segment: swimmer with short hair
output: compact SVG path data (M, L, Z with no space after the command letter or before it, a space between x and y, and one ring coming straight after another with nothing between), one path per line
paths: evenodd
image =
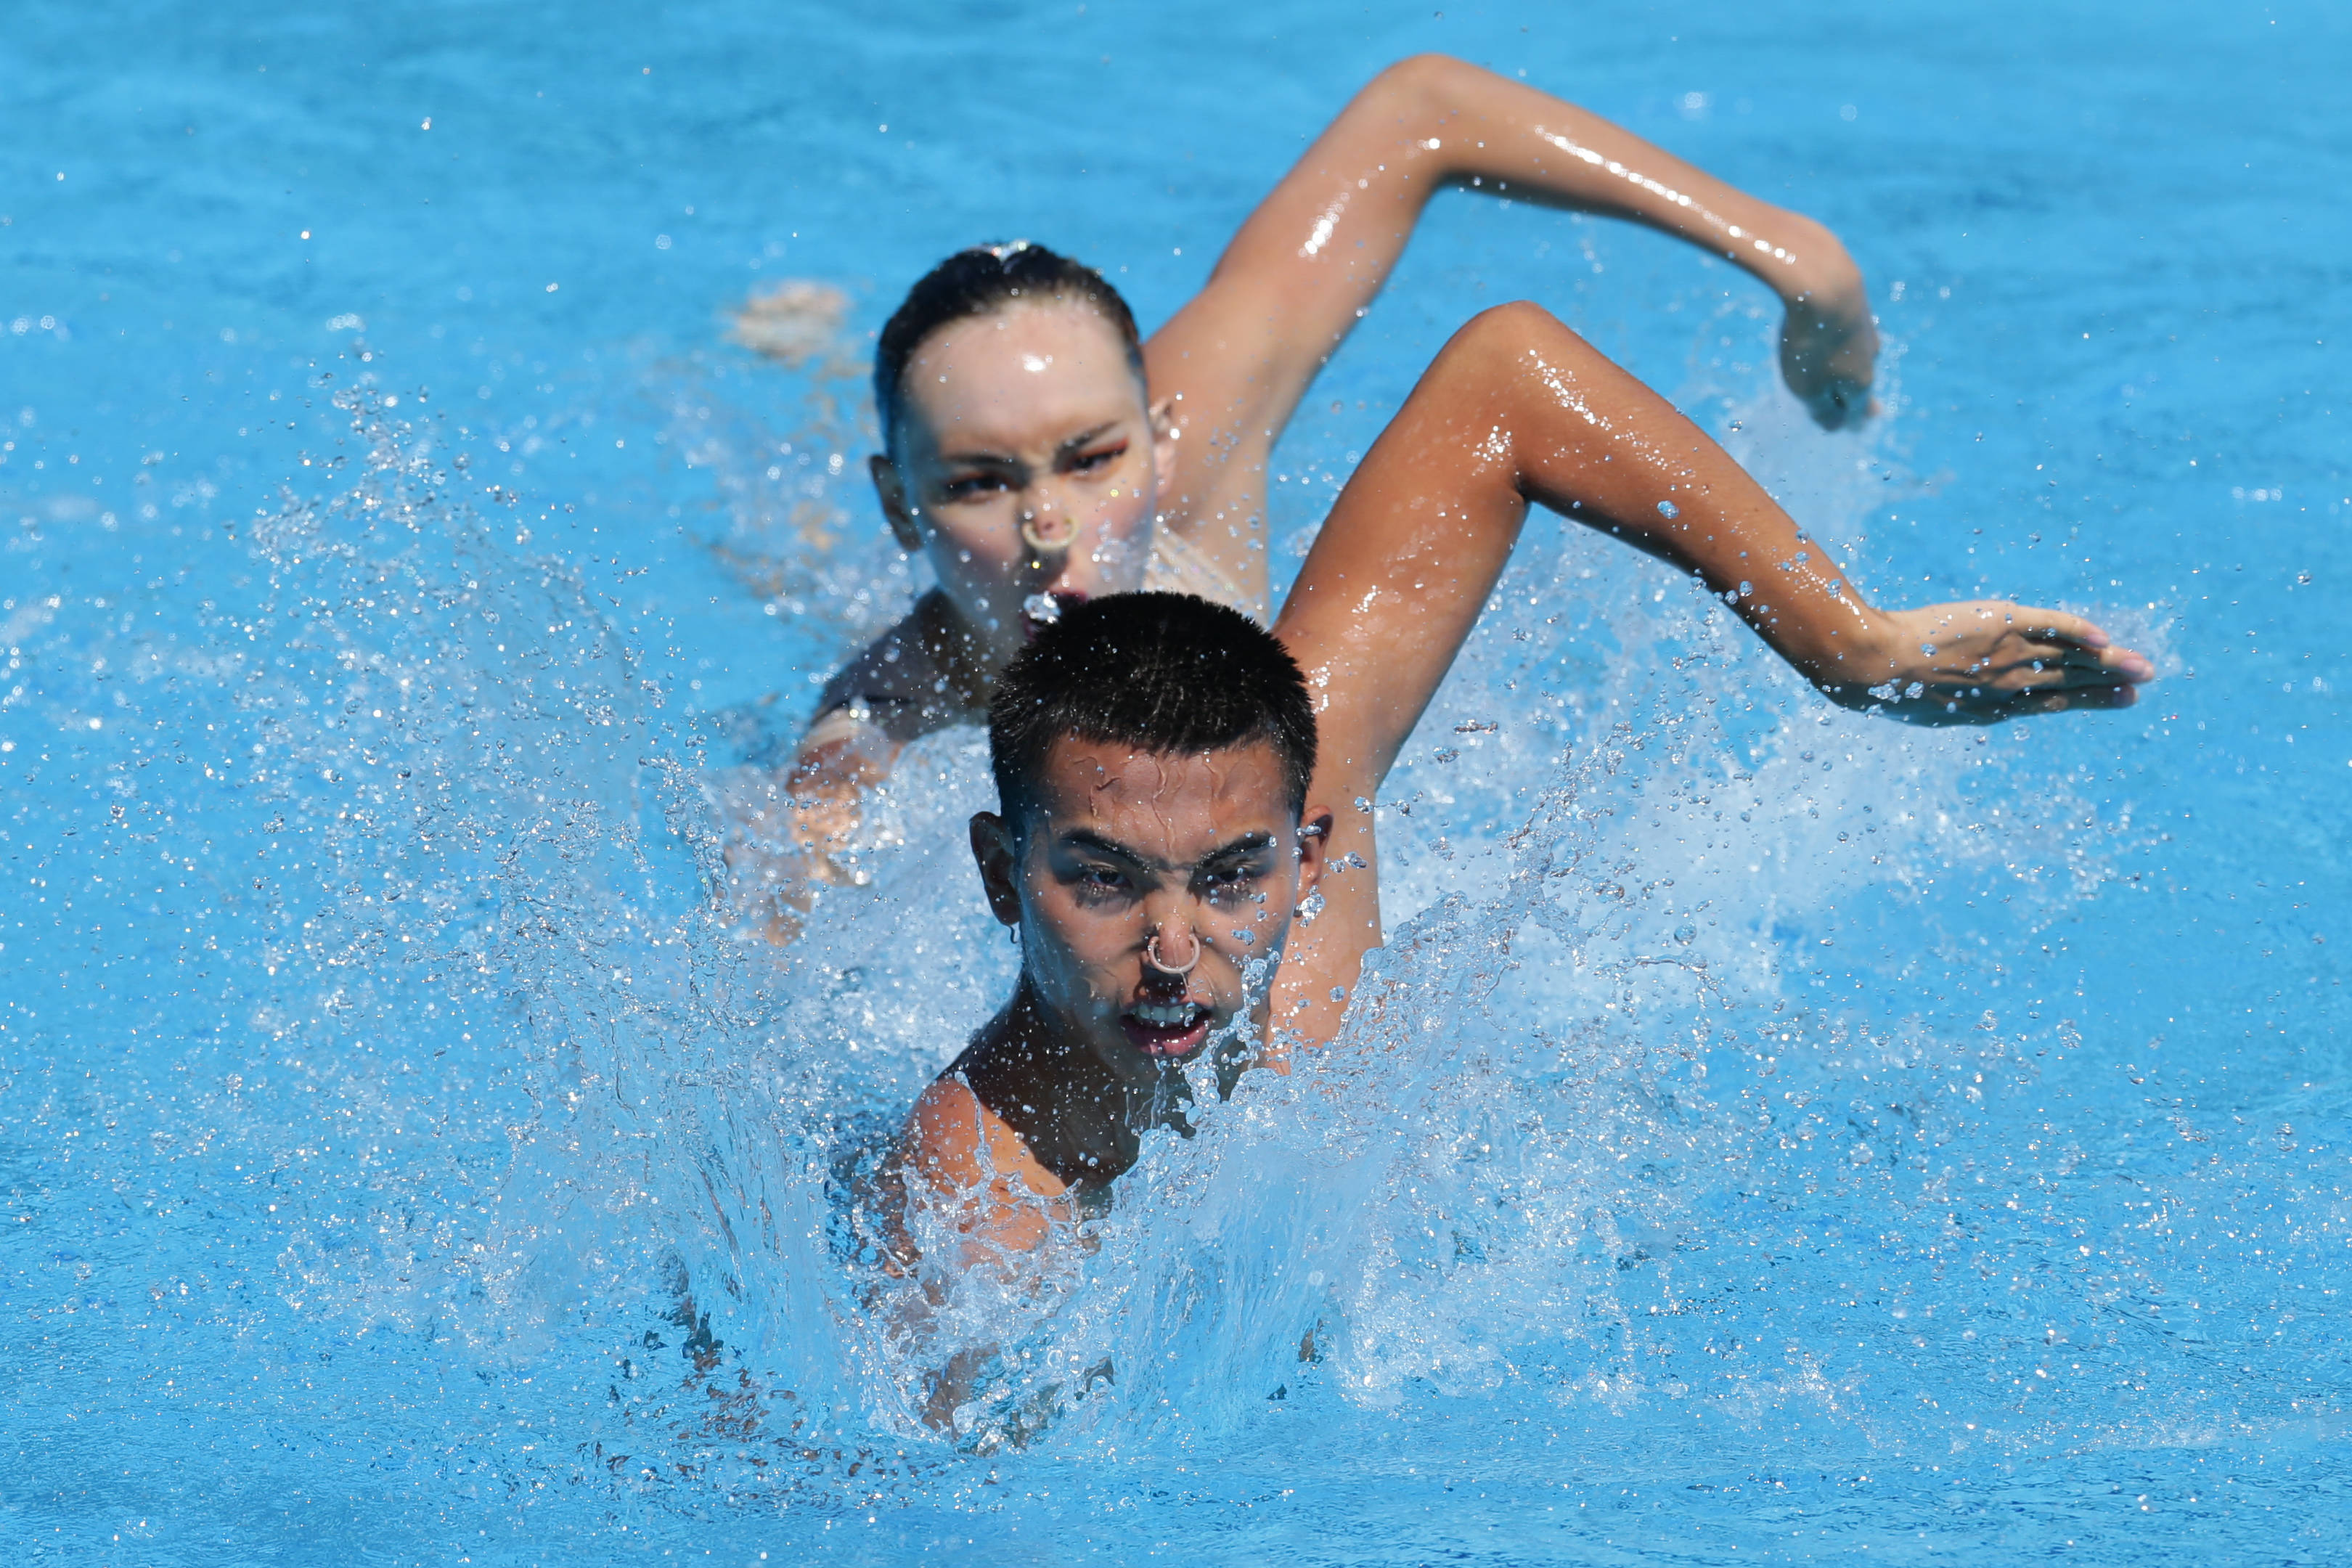
M869 464L886 517L904 549L927 556L939 585L828 685L791 772L735 807L735 898L772 936L784 936L856 829L863 791L887 776L905 743L935 729L979 719L1004 665L1057 606L1146 586L1196 593L1266 617L1266 468L1274 445L1321 368L1377 296L1433 194L1461 188L1639 222L1720 255L1770 287L1785 306L1780 363L1788 384L1831 429L1865 417L1877 339L1860 270L1822 225L1746 195L1598 117L1519 82L1439 55L1391 66L1362 89L1243 225L1201 291L1146 342L1123 299L1098 273L1036 245L962 251L917 283L879 337L874 382L886 449Z
M1188 1093L1180 1069L1222 1041L1247 1063L1286 1070L1291 1051L1336 1036L1365 952L1379 943L1378 850L1369 805L1499 579L1531 501L1615 536L1699 578L1833 702L1927 723L1989 723L2014 715L2128 706L2154 667L2079 616L1990 600L1890 611L1874 607L1754 481L1696 426L1538 307L1519 303L1482 313L1448 343L1348 483L1270 634L1232 610L1171 595L1101 598L1067 609L1008 665L989 710L999 809L971 818L971 842L995 919L1017 931L1023 967L1012 998L917 1101L885 1169L887 1189L933 1222L897 1232L895 1268L915 1268L914 1228L960 1238L951 1268L1013 1261L1066 1222L1102 1207L1150 1129L1181 1124ZM1310 925L1296 917L1316 893L1323 906Z

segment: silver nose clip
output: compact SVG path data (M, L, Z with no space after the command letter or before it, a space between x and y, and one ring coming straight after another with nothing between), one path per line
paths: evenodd
M1032 551L1041 555L1049 555L1066 552L1076 542L1080 531L1076 521L1066 516L1060 520L1061 532L1049 536L1041 528L1042 519L1034 515L1023 518L1020 527L1021 536Z
M1158 945L1159 933L1156 930L1148 940L1145 955L1149 963L1162 973L1174 977L1188 976L1201 961L1202 945L1197 932L1192 934L1193 952L1190 961L1180 967L1170 963L1160 956Z

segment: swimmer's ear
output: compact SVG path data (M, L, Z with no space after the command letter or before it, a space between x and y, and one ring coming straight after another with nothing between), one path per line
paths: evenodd
M1021 909L1018 889L1018 858L1013 834L1005 819L993 813L982 812L974 814L969 823L970 841L992 912L1001 924L1014 926L1021 922Z
M1150 406L1149 416L1152 442L1156 493L1163 498L1171 494L1176 479L1180 429L1176 422L1173 401L1171 397Z
M1335 819L1333 814L1324 807L1310 805L1302 819L1297 837L1298 877L1296 903L1303 903L1313 894L1322 879L1328 861L1330 841Z
M904 551L911 554L919 552L923 546L920 532L907 504L904 484L895 466L887 455L876 454L869 458L869 474L876 488L882 510L895 538Z

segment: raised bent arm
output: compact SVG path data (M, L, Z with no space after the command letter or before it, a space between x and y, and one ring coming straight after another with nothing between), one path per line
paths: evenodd
M1820 421L1832 427L1865 415L1876 340L1860 273L1835 237L1818 223L1748 195L1602 119L1538 90L1453 58L1433 55L1412 58L1384 71L1361 91L1242 226L1201 293L1153 337L1146 351L1155 397L1169 398L1186 441L1183 509L1196 523L1230 510L1255 489L1244 482L1251 456L1267 451L1314 377L1385 282L1432 195L1452 185L1641 222L1723 256L1765 281L1790 309L1782 343L1783 373Z
M1870 606L1822 550L1705 432L1538 307L1519 303L1482 313L1450 342L1343 490L1274 626L1318 691L1321 731L1314 801L1336 814L1329 856L1376 862L1370 818L1347 804L1375 794L1498 581L1531 500L1614 535L1703 578L1782 657L1834 701L1925 722L1987 723L2017 714L2127 705L2153 666L2074 615L1985 601L1891 612ZM1313 1038L1336 1028L1340 1008L1325 1001L1332 985L1351 986L1362 951L1378 942L1377 902L1370 876L1326 877L1327 916L1300 935L1281 973L1276 1010Z

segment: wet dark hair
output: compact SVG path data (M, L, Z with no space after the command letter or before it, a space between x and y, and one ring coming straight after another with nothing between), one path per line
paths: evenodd
M946 258L913 286L879 334L874 371L874 393L886 450L895 452L905 365L926 339L942 328L960 321L991 314L1018 300L1059 299L1085 302L1098 310L1120 336L1139 382L1145 376L1141 342L1131 310L1117 289L1096 270L1046 247L1024 240L963 250Z
M1223 605L1190 595L1154 592L1108 595L1066 609L1004 668L988 712L991 758L1003 816L1019 834L1035 805L1034 784L1055 740L1066 737L1156 753L1196 754L1265 742L1281 761L1291 811L1303 815L1317 753L1317 724L1311 699L1300 668L1282 643L1249 617Z

